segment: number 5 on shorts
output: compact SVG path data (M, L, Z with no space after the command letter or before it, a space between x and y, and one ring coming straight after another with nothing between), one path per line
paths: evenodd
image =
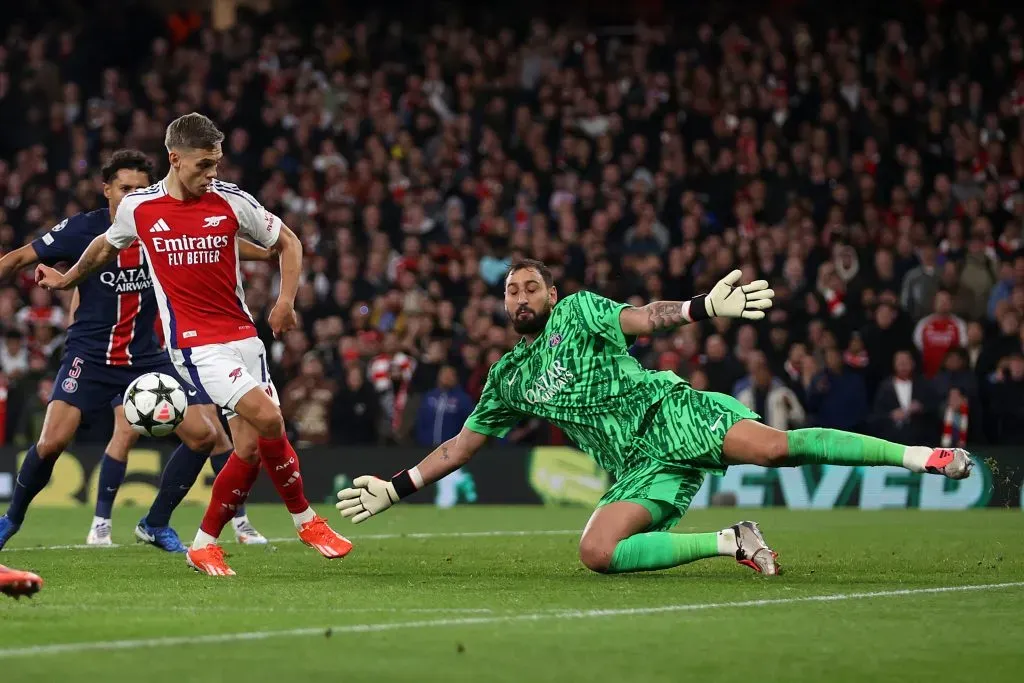
M72 363L72 367L67 373L69 377L77 379L81 374L82 370L82 366L84 362L80 357L75 357Z

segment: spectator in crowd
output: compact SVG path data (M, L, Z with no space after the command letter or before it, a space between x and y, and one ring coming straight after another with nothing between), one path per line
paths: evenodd
M729 350L722 336L715 334L706 339L706 357L702 368L708 380L709 390L731 394L735 383L741 379L743 375L742 367L739 362Z
M4 344L0 349L0 367L7 376L15 381L29 370L29 348L24 342L24 334L16 327L7 328L4 340Z
M975 370L981 376L987 378L994 372L1000 362L1011 354L1021 350L1021 343L1019 335L1021 317L1016 311L1002 305L999 314L996 332L985 340L977 359Z
M825 350L825 367L815 372L816 366L808 363L804 381L804 388L807 409L813 423L818 426L851 431L862 430L867 416L868 400L863 378L844 364L841 350L833 347Z
M474 403L468 394L457 384L458 376L453 366L445 365L440 368L437 374L437 388L426 393L420 406L416 422L416 442L428 451L453 438L461 431L463 424L473 409ZM471 476L460 468L437 483L436 503L439 507L446 508L454 506L460 499L473 502L475 495Z
M299 376L289 381L281 395L282 415L294 431L296 446L301 448L313 445L325 445L331 442L331 407L337 387L333 381L325 377L323 362L315 352L307 352L303 357Z
M944 358L951 349L966 346L967 340L967 329L965 321L952 313L953 301L951 293L947 290L940 290L934 296L934 312L920 319L914 331L914 342L922 357L922 370L925 377L932 379L941 368Z
M16 322L24 329L29 329L39 323L45 323L56 328L63 328L65 324L65 312L51 293L40 288L30 289L29 304L17 312Z
M692 387L700 391L709 391L709 381L706 372L702 369L696 369L690 374L689 379Z
M932 243L926 242L921 247L919 251L920 264L904 277L902 286L901 303L903 308L908 312L912 319L920 319L931 312L935 297L941 285L941 280L937 264L936 248Z
M996 268L993 257L987 248L984 239L980 236L973 236L968 244L968 249L959 276L960 287L969 297L967 309L968 313L961 316L973 320L981 320L985 311L990 294L996 283Z
M339 446L376 444L379 440L378 433L381 409L378 396L366 378L364 371L358 363L354 363L344 368L344 381L334 397L331 413L331 427L332 443Z
M454 367L447 364L438 369L436 387L426 393L420 406L416 421L416 442L423 447L435 447L457 435L461 429L462 424L472 411L474 403L466 391L457 385L458 378Z
M967 350L960 348L955 348L950 350L944 360L942 369L934 381L934 387L937 400L943 405L943 438L948 440L950 446L964 445L984 440L983 413L978 378L969 365Z
M408 398L404 410L418 420L421 404L425 395L436 387L439 373L441 369L446 363L446 350L444 342L439 339L434 339L427 343L424 351L412 374ZM459 384L459 377L455 379Z
M43 378L38 380L35 393L31 400L31 404L19 412L19 419L13 434L13 442L19 446L26 446L36 442L41 433L46 411L53 389L53 380L49 378Z
M997 308L1000 303L1009 300L1015 287L1024 285L1024 255L1019 254L1011 261L1004 261L1001 266L999 278L990 292L988 298L987 313L989 318L993 320L997 319Z
M969 368L977 375L981 375L978 371L978 362L984 349L985 335L985 330L981 322L977 321L971 321L967 327L967 343L965 347L965 351Z
M750 409L759 414L766 425L782 430L794 429L802 426L806 418L804 410L796 394L779 379L773 376L765 356L762 352L756 351L748 355L747 365L750 381L737 393L736 398Z
M993 373L988 379L991 384L991 403L994 423L993 432L1001 443L1019 443L1024 436L1024 356L1019 351L1001 359Z
M972 319L976 317L973 308L975 303L973 293L961 285L960 268L961 263L957 261L946 261L943 265L941 271L941 288L950 296L950 314L962 320Z
M927 443L939 437L938 412L939 407L932 387L928 380L915 374L915 365L913 357L909 351L898 351L893 360L893 375L883 382L876 396L870 419L870 429L879 437L901 443Z

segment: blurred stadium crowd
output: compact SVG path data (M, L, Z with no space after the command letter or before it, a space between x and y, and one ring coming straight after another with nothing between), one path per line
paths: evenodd
M108 44L91 30L10 24L0 38L0 250L14 249L71 214L102 206L98 168L115 148L140 147L166 168L163 132L172 117L195 110L213 117L227 134L220 176L245 188L286 221L305 243L307 272L298 297L301 329L273 342L264 318L276 291L270 264L247 264L247 299L271 351L286 416L300 444L436 443L453 435L479 395L489 365L516 341L501 308L503 274L511 259L527 255L552 264L561 295L585 288L625 302L689 299L734 266L771 281L780 298L768 321L754 326L720 321L637 342L632 352L648 367L678 371L698 387L735 394L776 426L817 425L859 430L910 443L1007 443L1024 434L1024 253L1020 226L1024 213L1024 45L1016 19L921 11L899 22L863 17L859 24L749 16L740 23L634 26L614 33L576 24L479 27L457 23L420 26L386 19L294 26L271 17L243 17L234 28L217 33L193 14L124 24L133 41ZM0 288L0 368L8 391L6 440L32 440L59 356L67 303L35 288L29 274ZM562 443L565 437L545 424L525 423L508 438L521 443Z

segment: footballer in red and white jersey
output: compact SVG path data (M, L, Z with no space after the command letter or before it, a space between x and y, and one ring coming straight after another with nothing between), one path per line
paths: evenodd
M177 372L229 413L230 425L235 451L215 479L210 501L194 541L185 554L190 567L212 576L234 575L217 540L223 528L246 499L261 468L271 478L292 517L300 540L330 559L342 557L352 549L351 542L334 532L323 518L316 515L305 496L297 455L288 440L276 390L267 371L266 350L244 301L237 238L239 234L279 254L281 269L280 294L267 319L276 336L298 324L293 304L301 271L302 247L294 233L250 195L231 184L216 180L224 135L206 116L192 112L171 122L164 137L171 169L161 182L124 197L111 226L102 238L95 239L68 273L43 273L38 280L41 286L67 290L137 240L145 254L162 320L169 355Z
M138 238L149 262L168 348L179 349L236 341L256 336L256 328L244 298L237 242L238 232L263 247L272 248L277 242L283 222L250 195L232 184L214 180L206 193L194 199L177 200L168 193L164 181L126 196L106 236L109 243L121 250Z

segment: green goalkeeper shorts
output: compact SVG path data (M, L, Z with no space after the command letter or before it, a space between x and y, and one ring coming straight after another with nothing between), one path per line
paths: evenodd
M653 521L647 531L666 530L674 526L685 513L708 473L721 474L727 469L721 457L725 435L734 424L743 419L759 419L758 415L731 396L714 392L701 392L683 384L649 411L630 447L627 459L629 465L599 502L599 507L612 502L627 501L641 504L651 512Z

